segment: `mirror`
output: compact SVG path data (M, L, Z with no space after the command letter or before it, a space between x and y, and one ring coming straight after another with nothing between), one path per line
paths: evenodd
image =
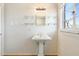
M36 14L35 18L36 22L36 25L45 25L45 21L46 17L44 16L37 16Z

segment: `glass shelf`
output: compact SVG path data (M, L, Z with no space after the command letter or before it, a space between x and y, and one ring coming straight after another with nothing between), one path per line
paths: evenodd
M24 22L25 25L34 25L38 26L51 25L56 25L56 16L25 16L24 19L25 19Z

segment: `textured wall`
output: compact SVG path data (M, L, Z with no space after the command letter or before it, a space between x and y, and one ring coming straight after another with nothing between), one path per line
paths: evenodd
M36 46L37 46L34 41L31 40L32 36L36 33L39 32L46 33L52 37L52 41L50 41L46 42L45 50L45 54L48 55L55 55L57 52L57 31L56 26L50 26L52 25L48 26L42 26L28 25L24 25L25 22L29 23L29 22L33 22L35 21L34 19L30 19L29 21L28 20L24 18L24 16L29 15L29 16L34 15L34 8L39 5L35 4L5 4L5 43L4 41L5 45L5 50L4 48L5 52L5 55L12 54L21 54L34 55L36 54L35 49L36 51ZM41 6L43 6L47 8L47 15L56 15L57 13L57 11L56 4L41 4ZM56 18L51 20L55 20L56 23Z

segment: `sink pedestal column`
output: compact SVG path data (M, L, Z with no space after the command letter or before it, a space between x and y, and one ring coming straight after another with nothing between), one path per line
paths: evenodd
M38 56L44 56L44 41L39 41L39 47L38 52Z

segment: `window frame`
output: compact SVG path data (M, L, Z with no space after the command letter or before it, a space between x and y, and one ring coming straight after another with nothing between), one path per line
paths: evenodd
M62 16L62 29L66 31L68 31L79 32L79 28L76 27L76 3L73 3L74 5L73 9L74 7L73 11L75 11L75 13L73 13L73 24L71 29L66 28L65 20L66 20L65 16L65 12L66 2L63 6L62 11L63 15Z

